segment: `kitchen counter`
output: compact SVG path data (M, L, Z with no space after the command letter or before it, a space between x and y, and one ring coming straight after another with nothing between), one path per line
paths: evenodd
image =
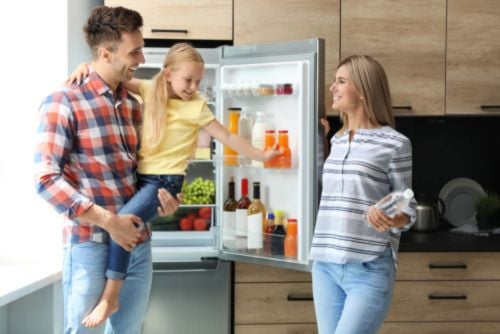
M476 236L453 232L449 232L449 228L444 228L434 232L421 232L409 231L401 234L400 247L399 251L404 252L491 252L500 251L500 235L486 236Z

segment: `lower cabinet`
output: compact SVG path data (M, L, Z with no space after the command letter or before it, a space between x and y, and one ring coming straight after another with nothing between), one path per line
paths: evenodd
M399 253L399 266L392 305L381 332L385 334L403 334L408 333L431 334L464 334L475 333L479 334L500 333L500 265L500 253L458 252L431 252L427 253Z
M391 309L381 330L380 334L496 334L500 333L500 252L405 252L399 254L398 270ZM235 301L234 334L288 334L317 333L313 303L310 273L299 272L249 264L237 263L235 267L235 282L234 295Z
M235 300L234 321L234 334L304 334L317 333L313 302L312 298L311 277L309 273L241 263L235 263L235 279L234 296Z

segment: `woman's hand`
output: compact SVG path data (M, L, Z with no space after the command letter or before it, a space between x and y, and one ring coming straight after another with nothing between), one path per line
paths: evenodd
M368 209L367 216L367 220L369 224L379 232L383 232L388 230L391 228L399 228L409 223L409 217L403 213L399 213L392 218L388 216L381 210L373 206Z
M262 161L267 161L276 157L282 154L282 153L278 148L278 144L276 144L270 149L266 150L263 152L264 156Z
M75 83L79 85L89 74L88 64L86 63L81 63L66 80L65 83Z
M324 136L327 137L330 131L330 125L327 119L326 118L322 118L321 117L320 122L323 127L324 131Z

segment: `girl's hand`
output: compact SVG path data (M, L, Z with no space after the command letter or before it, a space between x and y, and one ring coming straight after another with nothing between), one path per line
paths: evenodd
M367 219L368 223L378 231L383 232L388 230L391 228L399 228L409 223L409 218L406 214L402 213L397 214L392 218L388 216L381 210L372 206L368 210L367 215Z
M262 161L267 161L278 156L282 154L282 153L278 148L278 144L275 144L272 149L264 151L264 157Z
M87 63L81 63L66 80L65 83L75 83L79 85L89 74L89 71Z

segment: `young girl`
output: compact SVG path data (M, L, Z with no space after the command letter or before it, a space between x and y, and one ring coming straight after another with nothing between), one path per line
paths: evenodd
M273 150L264 152L255 148L243 139L229 132L222 124L217 121L204 100L199 97L196 92L204 75L204 61L197 50L185 43L178 43L171 48L165 58L162 70L151 81L135 79L126 82L126 88L133 93L140 94L145 106L137 175L138 193L120 210L119 214L130 213L138 215L145 223L155 216L158 205L157 192L159 188L165 188L175 197L181 190L189 159L193 154L196 147L198 131L203 129L224 144L254 160L265 161L279 155L279 151ZM88 327L95 327L102 323L119 308L118 298L126 273L130 253L111 240L109 245L108 268L106 272L107 282L102 296L98 304L82 322ZM68 81L78 80L88 72L87 64L81 64Z

